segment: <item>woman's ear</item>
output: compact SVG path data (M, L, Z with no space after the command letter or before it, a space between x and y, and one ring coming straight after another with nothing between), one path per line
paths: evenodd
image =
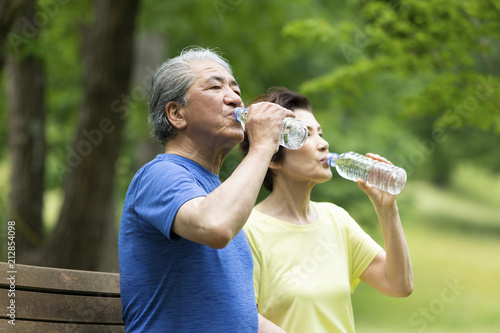
M270 164L269 165L269 169L274 170L278 170L282 168L282 165L279 163L271 160Z
M186 127L186 122L185 118L184 107L179 104L180 103L170 101L166 104L165 108L165 112L169 121L171 125L177 129L182 129Z

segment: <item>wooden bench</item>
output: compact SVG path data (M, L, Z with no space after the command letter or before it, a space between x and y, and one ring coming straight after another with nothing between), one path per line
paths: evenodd
M124 332L125 328L121 316L121 308L119 281L119 273L109 273L61 269L23 265L16 265L13 269L6 263L0 261L0 332L117 332Z

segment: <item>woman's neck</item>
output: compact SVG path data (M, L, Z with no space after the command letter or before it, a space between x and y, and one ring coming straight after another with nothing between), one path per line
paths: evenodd
M310 195L313 185L306 184L302 182L296 182L280 180L279 177L274 177L273 190L269 196L256 206L256 209L261 212L291 224L304 225L311 224L315 222L317 218L317 213L311 205Z

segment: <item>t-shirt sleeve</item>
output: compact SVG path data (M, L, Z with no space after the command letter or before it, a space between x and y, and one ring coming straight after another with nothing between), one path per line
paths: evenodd
M256 304L259 305L259 300L261 280L262 266L262 257L260 241L261 241L259 234L258 236L257 225L258 225L254 219L251 214L249 219L244 227L244 231L246 236L252 253L253 261L253 280Z
M144 171L139 180L138 186L134 203L134 210L138 216L138 220L143 223L147 223L156 228L161 232L170 240L176 240L180 238L170 231L177 212L182 205L193 198L207 195L206 191L200 186L186 168L174 163L168 162L159 162L152 165Z
M351 265L350 269L351 269L350 281L352 293L360 282L360 277L376 256L379 253L384 249L370 237L346 211L344 212L344 220L348 228L349 242L349 257Z

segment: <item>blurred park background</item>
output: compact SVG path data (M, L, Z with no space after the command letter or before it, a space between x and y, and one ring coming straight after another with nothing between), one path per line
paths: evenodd
M376 152L408 170L408 184L397 199L413 261L415 280L414 293L407 299L388 298L361 284L353 295L357 332L500 332L500 3L495 0L397 0L379 1L293 0L194 0L172 1L136 0L123 1L13 0L0 3L0 175L1 261L7 258L7 220L16 222L16 262L90 270L117 271L117 230L126 190L135 172L163 149L149 138L146 102L151 75L161 62L191 45L218 48L232 65L246 104L272 86L283 86L308 95L332 151ZM375 214L365 194L352 182L342 179L334 172L334 179L315 188L313 200L333 202L347 209L363 228L383 245ZM241 159L236 147L224 163L220 176L226 180Z

